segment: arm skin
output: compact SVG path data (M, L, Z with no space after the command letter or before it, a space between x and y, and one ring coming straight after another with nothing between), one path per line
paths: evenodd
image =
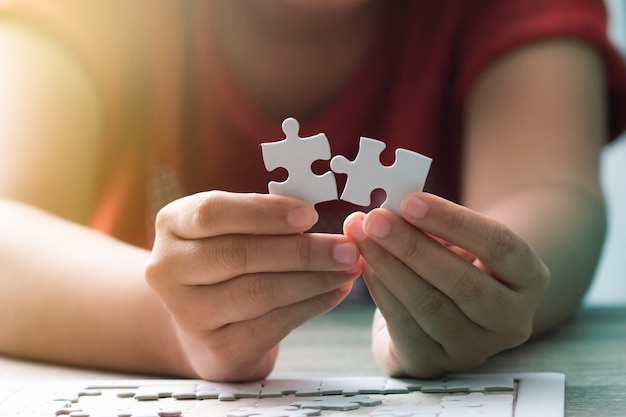
M150 252L127 245L84 227L91 205L97 158L104 123L100 101L94 85L85 72L66 51L26 27L4 21L0 28L0 150L0 303L0 352L17 356L82 365L160 373L190 373L185 364L172 361L171 357L181 357L178 346L166 335L171 334L171 320L158 299L145 284L143 275ZM159 349L147 349L150 345L163 347Z
M444 372L472 368L500 351L519 345L531 337L545 333L567 319L577 307L593 276L605 232L604 202L598 179L599 152L606 136L606 121L603 70L599 56L592 48L573 41L554 40L524 47L498 60L478 79L468 103L463 178L463 207L425 193L408 196L403 203L403 219L383 210L354 214L345 221L344 232L358 243L365 261L364 274L371 293L379 308L373 322L373 352L381 368L392 375L435 376Z
M467 137L464 204L506 224L534 247L551 271L551 281L537 311L533 328L533 335L542 334L567 319L578 306L593 277L606 232L606 217L604 199L599 180L599 155L608 135L604 70L601 57L591 47L573 41L557 40L524 49L505 58L484 75L477 85L470 101ZM507 175L492 175L500 171Z
M313 208L304 202L279 196L234 194L216 191L193 195L171 203L158 214L155 246L151 252L133 247L89 229L85 225L94 193L93 184L104 121L99 97L91 80L70 54L57 45L24 27L5 22L0 28L0 147L0 285L0 353L92 367L223 380L246 380L264 378L273 368L280 342L293 328L333 308L347 295L361 271L357 247L344 236L305 234L317 219Z

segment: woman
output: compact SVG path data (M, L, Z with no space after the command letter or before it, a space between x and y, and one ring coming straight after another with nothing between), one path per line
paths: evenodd
M136 2L112 1L105 5L66 0L44 5L34 2L4 2L0 27L1 109L0 252L0 351L18 356L91 366L224 380L245 380L265 377L275 364L280 340L298 325L335 307L350 291L354 280L362 274L378 310L374 319L372 345L377 362L387 374L432 377L443 372L471 368L496 353L551 330L574 312L592 277L605 232L604 204L597 176L598 150L625 126L626 71L606 39L604 7L600 0L422 1L333 0ZM327 133L333 153L354 157L360 135L385 140L389 149L404 147L434 158L426 193L411 193L403 202L401 217L377 208L366 213L339 201L313 207L298 200L264 194L270 175L263 168L258 143L281 139L280 121L289 115L300 119L303 134Z

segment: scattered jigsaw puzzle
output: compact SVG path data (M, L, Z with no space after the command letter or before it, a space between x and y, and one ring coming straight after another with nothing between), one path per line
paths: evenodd
M386 192L386 199L381 206L400 215L401 200L410 192L423 190L432 159L415 152L403 149L396 149L396 160L392 166L383 166L379 156L386 146L383 142L369 138L361 137L358 155L353 162L341 155L333 156L330 165L332 170L318 176L311 171L313 161L330 159L330 146L326 135L320 134L306 138L299 138L299 122L293 118L288 118L281 124L286 137L283 141L262 144L262 151L266 169L272 171L280 167L286 168L290 177L282 183L271 181L268 187L270 193L300 198L312 204L337 199L337 187L333 171L337 173L347 174L348 178L340 199L362 206L369 206L372 190L381 189Z
M452 375L432 380L405 379L377 376L276 379L272 378L248 383L220 383L198 380L128 380L70 381L30 381L24 384L14 383L0 385L0 416L13 417L208 417L307 417L311 416L332 417L453 417L468 416L514 417L563 417L564 379L563 374L541 373L522 374L476 374Z

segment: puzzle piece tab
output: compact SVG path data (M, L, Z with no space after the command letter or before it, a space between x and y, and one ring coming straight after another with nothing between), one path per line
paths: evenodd
M285 168L288 172L288 178L283 182L271 181L268 186L269 193L298 198L313 204L337 199L337 190L336 181L333 173L329 171L321 175L314 174L311 169L312 162L319 160L327 160L331 158L330 146L327 138L323 133L303 138L299 137L299 122L293 118L286 118L281 125L286 137L283 141L262 144L262 152L266 170L272 171L280 167Z
M380 206L399 214L401 201L408 193L422 190L431 164L432 159L417 153L403 149L397 149L395 153L396 159L393 165L386 167L380 161L380 155L386 146L383 142L369 138L361 137L359 151L355 160L351 161L340 155L334 157L331 161L331 168L334 172L348 174L348 179L340 199L362 206L370 205L370 195L374 189L383 189L386 194L386 201Z

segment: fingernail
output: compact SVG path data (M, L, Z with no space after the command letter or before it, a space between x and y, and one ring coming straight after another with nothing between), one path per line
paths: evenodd
M364 241L367 237L363 229L363 224L361 218L355 218L350 220L346 227L349 237L358 242Z
M332 256L334 260L338 263L346 265L351 265L355 263L358 259L358 251L357 246L350 242L342 242L334 245L332 252Z
M287 220L290 225L295 228L302 229L307 229L317 222L317 212L308 208L304 207L299 207L290 210L287 216Z
M424 217L427 213L429 209L429 205L423 200L417 197L412 197L406 200L403 208L404 213L408 216L415 219L420 219Z
M383 215L375 213L370 213L370 215L366 218L366 222L364 222L364 228L367 233L377 238L386 238L389 234L391 230L391 224Z

